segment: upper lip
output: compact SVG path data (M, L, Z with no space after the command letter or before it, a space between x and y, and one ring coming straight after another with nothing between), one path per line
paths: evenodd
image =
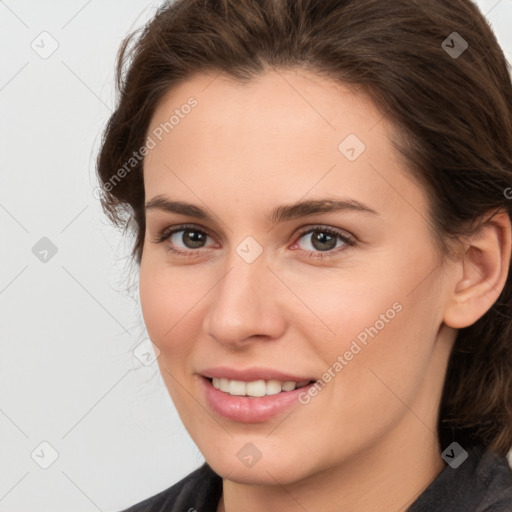
M256 367L245 368L212 367L200 371L199 373L204 376L210 378L226 378L231 380L235 380L247 382L259 380L275 380L283 382L298 382L316 380L308 376L299 376L268 368Z

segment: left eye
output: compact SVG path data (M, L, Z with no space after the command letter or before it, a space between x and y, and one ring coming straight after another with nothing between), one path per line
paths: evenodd
M307 251L314 251L327 252L345 245L352 245L352 241L347 237L335 231L323 228L315 228L304 233L300 236L299 240L303 239L307 242L300 248Z

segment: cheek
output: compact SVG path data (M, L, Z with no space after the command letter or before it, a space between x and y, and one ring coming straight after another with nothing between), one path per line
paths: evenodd
M364 270L356 268L319 270L315 269L292 273L288 272L284 280L294 292L294 296L288 293L287 306L292 310L290 314L290 322L300 326L319 347L325 353L335 350L341 353L349 348L351 341L359 336L362 341L369 336L367 330L376 325L378 332L386 330L397 314L398 304L401 294L396 281L389 278L390 274L397 275L396 271L390 267L383 273L373 271L367 264Z
M160 343L166 332L172 325L172 320L171 316L175 305L171 294L169 294L167 288L158 278L154 269L149 270L149 265L141 264L139 283L139 289L142 312L147 331L152 341L162 348Z
M174 271L160 262L143 257L140 268L139 281L139 290L141 305L145 326L150 338L160 351L160 356L157 360L161 374L171 398L181 415L191 410L197 413L187 394L182 393L183 385L189 372L190 353L194 346L192 340L198 338L194 325L198 326L202 324L194 321L195 317L199 312L198 303L204 292L196 286L191 286L190 279L183 276L183 272ZM182 415L182 419L186 424L186 419Z
M151 340L159 348L161 355L158 360L160 366L164 365L173 375L184 374L191 370L190 366L192 352L197 349L197 342L201 337L201 332L208 302L207 292L215 285L215 276L207 269L201 271L193 266L173 268L162 261L161 257L157 258L149 254L141 260L139 279L139 291L142 312L146 329Z
M339 408L352 411L356 417L364 418L377 428L387 421L392 422L406 411L403 404L412 404L427 375L438 328L436 321L436 304L428 290L407 295L397 285L395 293L368 315L366 323L362 326L351 323L353 335L343 340L346 351L340 354L347 360L351 358L341 372L342 377L336 389L337 403L344 404ZM395 308L385 309L394 303Z
M440 301L441 291L433 281L434 277L425 278L435 266L432 255L425 251L416 255L406 254L380 259L381 265L373 268L366 266L365 273L349 271L337 279L332 273L315 282L315 289L324 291L316 294L297 278L296 282L298 293L329 329L323 329L325 335L315 337L317 351L326 364L325 371L334 365L340 355L343 362L331 371L343 377L333 379L337 382L333 388L345 404L349 403L357 409L364 403L366 408L396 400L379 378L402 396L410 398L420 383L427 366L440 322Z
M200 290L195 286L191 286L190 281L181 272L174 272L169 268L164 268L160 262L152 262L150 257L143 258L140 269L139 287L141 306L146 328L151 339L159 346L160 350L164 350L171 340L176 340L176 332L182 324L186 324L189 316L193 313L194 306L200 298Z

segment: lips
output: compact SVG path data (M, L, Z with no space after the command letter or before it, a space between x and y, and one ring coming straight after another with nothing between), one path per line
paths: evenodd
M315 379L305 374L299 375L261 367L243 368L215 367L202 370L199 376L201 390L211 411L229 420L244 423L256 423L268 421L283 413L292 407L300 406L299 395L307 391L310 386L314 385ZM239 390L234 394L220 390L213 385L213 378L217 381L238 381L237 387L246 383L250 386L257 381L262 381L287 383L301 383L301 387L288 391L284 389L276 390L275 394L267 394L263 396L240 396Z
M282 382L294 382L313 381L317 379L313 376L304 374L302 375L287 373L277 370L260 367L252 367L243 369L239 368L221 367L214 367L202 370L198 372L201 375L210 379L217 378L225 378L230 380L234 380L248 382L260 380L276 380Z
M301 393L307 392L308 388L315 384L310 384L292 391L285 391L272 395L268 395L260 397L238 396L229 394L215 388L207 377L200 376L200 381L201 394L202 393L210 410L214 413L226 419L241 423L259 423L268 421L278 416L283 414L292 407L302 407L299 397Z

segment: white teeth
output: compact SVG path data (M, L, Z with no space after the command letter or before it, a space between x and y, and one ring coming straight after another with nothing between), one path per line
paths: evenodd
M266 394L269 395L273 395L281 392L281 382L280 382L276 380L269 380L266 385Z
M297 385L296 384L295 382L289 381L288 382L284 382L282 385L282 390L285 391L291 391L295 389Z
M225 378L219 378L221 379L217 379L217 380L219 384L219 389L224 392L229 392L229 380Z
M229 382L229 393L232 395L242 396L246 394L246 383L241 381L231 380Z
M255 397L261 397L265 395L266 393L266 384L264 380L257 380L259 381L254 381L246 383L246 389L247 395Z
M239 396L261 397L267 395L274 395L279 393L282 391L292 391L298 387L306 385L310 381L302 381L298 383L292 381L282 382L275 380L259 380L248 382L227 379L225 378L213 378L212 383L215 388L232 395Z

